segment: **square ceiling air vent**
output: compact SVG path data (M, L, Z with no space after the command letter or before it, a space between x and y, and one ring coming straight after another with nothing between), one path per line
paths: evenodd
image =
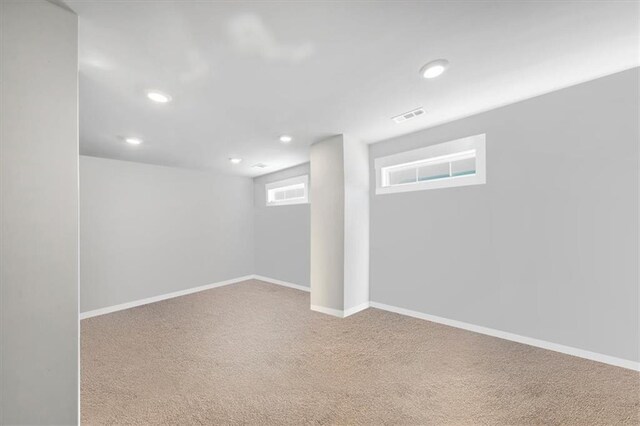
M417 117L424 114L425 113L424 109L421 107L414 110L406 112L397 116L393 117L391 119L397 123L401 123L406 121Z

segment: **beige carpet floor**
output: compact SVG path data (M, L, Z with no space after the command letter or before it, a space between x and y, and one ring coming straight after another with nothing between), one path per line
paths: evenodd
M81 415L83 424L345 424L461 425L472 424L599 424L606 425L639 424L640 376L632 371L370 308L344 320L309 311L309 293L256 281L249 281L85 320L81 324Z

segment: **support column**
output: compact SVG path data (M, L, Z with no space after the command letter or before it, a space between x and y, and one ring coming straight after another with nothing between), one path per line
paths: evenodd
M338 135L312 145L311 152L311 309L317 311L340 317L346 317L368 307L369 303L369 169L368 148L366 144L344 135Z
M0 424L78 424L78 325L78 79L77 16L65 8L46 0L0 0L0 114L2 121L0 128L0 338Z

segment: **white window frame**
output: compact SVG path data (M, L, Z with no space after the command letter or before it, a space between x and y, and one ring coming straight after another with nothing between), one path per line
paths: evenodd
M376 175L376 195L404 192L462 186L486 184L486 134L479 134L414 150L375 159L374 163ZM388 171L395 169L410 168L422 165L435 164L467 157L475 155L476 170L474 174L444 177L431 180L421 181L392 185L388 185Z
M305 204L309 203L309 175L302 175L274 182L265 184L265 201L267 206L281 206L288 205ZM303 185L304 191L304 196L299 198L286 200L275 201L270 201L269 194L270 190L271 190L284 188L298 185Z

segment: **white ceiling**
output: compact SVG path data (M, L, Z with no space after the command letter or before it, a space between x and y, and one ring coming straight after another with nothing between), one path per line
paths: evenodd
M150 163L213 170L247 176L263 174L307 161L310 144L333 134L347 133L371 143L411 132L639 65L638 2L485 2L400 2L310 2L104 1L70 0L66 1L80 15L80 141L82 154ZM449 72L434 80L423 80L417 71L427 62L441 57L450 60ZM389 118L417 107L424 107L427 113L411 121L397 124ZM171 94L173 102L163 105L152 103L144 95L151 88ZM145 140L141 146L130 146L118 138L134 135ZM295 138L289 145L282 145L277 138L286 132ZM228 157L243 157L241 165L229 164ZM253 163L268 163L269 169L254 169Z

